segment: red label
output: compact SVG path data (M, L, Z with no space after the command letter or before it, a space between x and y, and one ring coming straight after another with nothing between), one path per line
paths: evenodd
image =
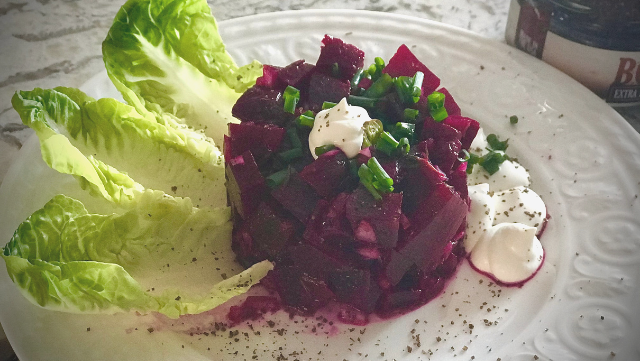
M531 0L520 1L520 11L516 31L515 44L517 48L526 52L538 58L542 58L543 49L549 27L551 16L551 9L547 6L543 6L543 4L536 3Z
M631 103L640 102L640 86L639 82L640 78L640 62L632 58L621 58L614 82L610 87L607 96L607 102L614 103Z

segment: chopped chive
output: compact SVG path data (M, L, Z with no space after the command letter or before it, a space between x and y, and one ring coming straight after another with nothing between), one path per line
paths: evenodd
M403 117L405 121L413 123L414 122L417 120L417 115L418 117L419 112L417 109L405 108L403 113Z
M394 81L392 77L386 73L384 73L364 92L363 96L370 98L379 98L383 96L390 90L394 83Z
M393 181L375 157L371 157L367 162L367 166L375 178L384 184L391 186L393 183Z
M348 165L349 171L352 176L357 176L359 167L358 166L358 161L355 159L349 159L348 161Z
M285 162L288 163L294 160L303 156L303 153L301 148L295 148L282 152L278 154L281 159Z
M409 123L397 122L392 130L392 136L397 139L403 138L404 137L408 139L412 143L415 138L415 124Z
M500 141L496 134L489 134L486 139L489 146L492 150L496 150L505 151L508 147L508 139L504 141Z
M313 116L313 112L309 111L308 111L303 114L302 114L297 118L296 119L296 124L300 126L313 127L315 121L315 117ZM309 112L312 115L308 115Z
M413 77L401 76L394 78L394 82L396 89L396 91L401 101L406 104L412 104L417 103L421 95L421 88L424 77L424 73L417 71Z
M387 132L382 132L379 138L375 144L377 149L387 154L387 155L391 155L393 151L397 148L398 144L399 144L397 140Z
M374 180L373 174L366 164L362 164L358 170L358 174L360 181L376 200L382 199L382 197L378 191L375 188L373 184Z
M289 113L294 114L296 106L300 98L300 91L294 87L288 85L283 94L284 98L284 110Z
M340 68L338 62L332 64L332 66L331 71L333 76L336 77L340 77Z
M357 89L361 79L362 79L363 75L365 75L365 70L361 68L359 68L356 72L352 78L351 83L351 90L352 92L356 90Z
M372 183L373 187L378 191L384 193L389 193L393 192L394 188L393 186L390 186L376 179Z
M362 96L350 95L348 99L348 101L350 105L359 106L365 108L374 108L379 100Z
M466 149L462 149L462 151L460 151L464 154L460 157L458 157L458 160L461 162L467 162L470 160L471 156L469 152Z
M276 187L284 182L284 180L288 177L289 173L289 169L285 169L283 170L282 170L272 174L266 178L266 182L269 187L272 188Z
M366 148L376 143L380 135L383 130L383 125L381 121L377 119L373 119L368 121L363 124L363 129L364 131L362 148Z
M510 119L510 124L517 124L519 119L518 118L516 115L512 115L511 117L510 115L509 121Z
M445 98L445 94L435 91L427 97L428 102L431 115L435 121L439 122L443 120L449 116L444 106Z
M325 101L322 106L322 110L324 110L332 108L336 105L337 105L337 103Z
M295 127L294 127L287 129L287 135L292 145L292 148L302 148L302 143L298 135L298 133Z
M410 143L408 139L409 138L404 137L402 138L401 138L399 142L398 149L400 149L402 155L406 155L409 153L410 149Z
M331 144L326 144L328 145L324 145L317 147L314 149L316 156L319 156L336 148L335 145Z

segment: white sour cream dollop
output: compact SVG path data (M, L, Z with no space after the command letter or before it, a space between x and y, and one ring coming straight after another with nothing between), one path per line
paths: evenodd
M481 167L476 165L468 181L469 196L471 200L470 212L467 218L467 231L464 243L465 248L470 254L470 260L475 268L494 277L495 279L504 283L517 283L525 281L534 275L540 267L544 258L544 250L537 236L541 229L546 218L546 207L539 195L529 188L529 176L524 168L515 162L504 162L497 173L490 175ZM484 134L479 132L478 136L472 145L471 151L477 154L482 153L484 138Z
M339 103L332 108L320 111L315 118L314 124L309 136L309 148L314 158L318 157L315 153L316 147L327 145L334 145L342 150L348 158L353 158L360 152L364 135L363 124L371 119L364 108L356 106L351 106L347 102L345 97Z

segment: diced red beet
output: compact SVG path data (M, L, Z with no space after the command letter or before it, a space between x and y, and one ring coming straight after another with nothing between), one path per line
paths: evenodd
M270 89L280 90L283 88L283 84L279 80L278 75L282 68L277 66L267 65L263 65L263 75L256 79L256 86L262 87Z
M418 71L424 72L424 78L422 86L422 92L423 96L427 96L437 89L440 84L440 79L426 67L423 63L419 61L406 45L401 45L383 70L384 73L388 73L391 77L406 76L413 76Z
M412 290L400 290L390 293L383 294L380 299L380 312L383 317L389 317L401 312L408 308L413 308L418 305L422 294L422 290L418 289Z
M464 134L453 126L446 123L446 121L441 122L435 122L425 123L422 133L422 139L432 139L446 141L461 140L463 135ZM451 122L455 124L455 120Z
M278 75L280 80L286 85L293 86L300 90L306 90L311 75L315 67L314 65L304 62L304 60L298 60L288 65L281 70Z
M376 243L376 235L373 226L368 222L364 220L361 220L354 229L354 238L358 241L365 243Z
M312 276L305 272L305 270L296 266L284 266L278 268L273 271L277 281L278 292L285 304L295 307L303 312L311 314L331 301L335 299L335 295L331 291L324 280Z
M371 225L375 232L377 244L381 247L386 248L391 248L395 247L398 241L399 217L400 219L403 195L402 193L391 193L383 195L382 200L378 202L365 187L358 187L349 197L346 206L346 216L349 220L354 230L358 229L362 221L365 221Z
M300 178L300 176L293 170L286 181L272 191L272 196L287 210L303 223L305 223L316 207L317 203L320 198L311 186Z
M250 151L246 151L241 155L234 157L227 161L226 174L228 179L227 186L228 195L232 208L244 219L253 213L264 197L267 193L267 188L264 180Z
M323 73L314 72L311 77L308 92L308 100L307 107L315 111L320 111L324 102L331 102L338 103L341 99L349 96L350 86L349 81L336 78Z
M403 161L401 166L405 175L398 185L398 189L403 192L403 197L402 212L411 219L419 205L428 197L435 185L448 179L444 173L443 173L426 159L418 157L406 157Z
M455 101L453 97L447 89L443 87L437 90L437 91L445 95L445 97L444 106L447 112L448 116L457 115L461 115L461 110L457 103Z
M380 289L372 279L369 269L347 268L333 270L329 275L328 284L330 288L336 296L337 300L353 306L364 312L369 313L373 311L381 293Z
M329 203L324 200L320 200L314 212L307 223L303 237L307 242L316 246L324 250L330 250L335 253L336 247L340 248L354 243L354 238L351 231L351 227L345 215L345 206L348 195L346 193L342 193L337 196Z
M253 238L246 229L246 223L239 227L234 227L232 234L232 249L234 252L239 263L247 268L256 263L267 259L268 255L254 242Z
M364 63L364 52L353 45L345 43L341 40L337 38L326 35L322 41L323 45L321 49L320 55L316 63L317 69L326 74L331 75L343 80L351 80L358 69L363 67ZM334 69L334 64L337 64L337 74Z
M359 165L367 163L368 160L372 157L371 148L372 147L368 147L363 149L357 154L355 158L357 161Z
M305 272L314 277L321 279L327 279L332 270L342 268L350 268L349 263L344 260L340 260L335 258L315 247L308 244L300 244L289 248L287 253L294 266L304 268Z
M437 140L435 148L430 152L430 160L433 164L438 166L442 171L448 174L451 172L454 165L458 159L462 148L461 142L458 140L447 141Z
M247 229L256 244L270 256L275 256L285 249L288 243L290 243L295 235L295 227L291 220L286 218L281 214L276 213L273 208L263 201L257 209L246 221Z
M278 149L281 144L286 131L284 128L276 126L272 124L267 124L263 123L257 124L253 122L244 122L237 124L229 123L229 139L225 138L225 154L226 160L241 154L247 151L251 151L252 155L257 159L261 159Z
M355 251L365 260L377 260L381 259L381 253L378 248L372 247L361 247L363 248L359 248Z
M305 167L300 173L300 177L308 183L321 196L327 198L335 196L343 190L341 186L344 185L344 180L349 176L348 159L344 153L340 149L336 148L319 156L316 160Z
M265 314L268 313L273 313L277 311L281 308L280 300L276 297L268 296L248 296L241 305L230 307L227 317L232 324L238 324L244 321L251 320L257 320Z
M450 116L443 121L443 123L454 128L459 131L462 135L461 139L462 148L468 150L479 129L479 123L475 120L470 118L464 117L457 115Z
M245 91L236 102L232 109L232 115L242 121L264 122L279 125L284 125L296 117L292 114L285 112L284 107L284 100L281 91L257 86L254 86Z
M465 162L459 164L457 168L451 172L450 176L449 183L467 204L471 203L468 196L467 175L466 171L467 167L467 163Z
M430 271L442 261L443 251L448 242L456 235L467 214L468 206L449 186L444 184L437 187L429 198L429 204L422 204L419 211L425 215L424 219L415 217L412 221L413 231L407 242L399 251L402 255L413 260L419 269ZM429 223L425 225L425 219L430 219Z

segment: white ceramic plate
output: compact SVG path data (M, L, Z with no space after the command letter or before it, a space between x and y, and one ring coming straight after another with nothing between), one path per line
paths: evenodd
M4 272L0 272L0 320L21 361L56 360L274 360L430 360L531 360L535 358L569 361L610 359L640 360L640 291L638 285L640 257L640 137L616 112L578 83L540 61L507 46L456 28L416 18L369 12L312 10L274 13L231 20L220 23L221 33L238 64L255 58L264 63L283 65L300 58L316 61L322 36L327 33L354 44L366 51L368 64L376 55L388 59L403 42L440 77L467 115L478 119L486 130L510 138L510 150L531 172L534 189L543 197L553 218L542 240L548 255L541 272L521 289L499 288L472 271L466 261L443 295L424 307L405 316L361 328L323 324L312 331L318 320L298 318L290 320L284 312L266 318L276 323L272 327L265 321L239 328L239 334L229 337L229 330L210 333L217 315L210 313L172 321L152 315L76 315L43 310L25 301ZM13 165L0 189L0 239L7 241L18 224L59 191L74 193L74 180L49 170L40 159L37 140L33 139L22 148L18 161ZM113 94L105 74L100 74L84 87L94 96ZM509 115L517 115L520 120L516 126L508 124Z

